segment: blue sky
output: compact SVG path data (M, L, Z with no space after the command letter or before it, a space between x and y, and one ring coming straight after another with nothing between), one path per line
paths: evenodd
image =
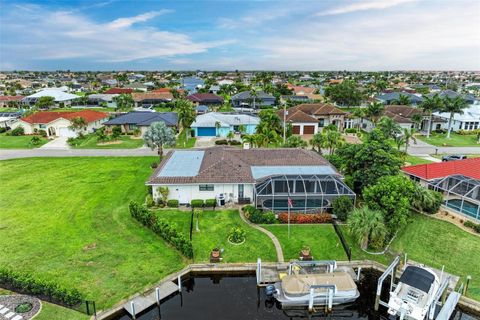
M416 70L480 70L480 0L411 0L303 1L299 0L253 1L204 1L200 0L154 1L107 0L103 1L35 0L28 1L0 0L0 69L56 70L60 69L83 70L180 70L195 69L218 70L391 70L405 69Z

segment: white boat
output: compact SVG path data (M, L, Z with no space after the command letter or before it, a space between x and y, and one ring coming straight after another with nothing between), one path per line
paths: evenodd
M336 262L327 266L327 270L322 273L308 273L300 274L298 269L295 273L295 268L289 268L289 274L285 276L270 289L274 298L284 306L305 306L314 305L318 306L343 304L355 301L360 295L356 284L349 272L336 270Z
M404 271L394 291L390 293L390 298L388 304L388 313L393 316L398 316L401 320L405 319L414 320L424 320L440 287L440 282L439 278L434 271L429 268L413 266L407 266Z

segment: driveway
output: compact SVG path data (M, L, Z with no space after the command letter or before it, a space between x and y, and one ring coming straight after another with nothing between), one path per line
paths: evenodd
M210 147L215 145L215 140L218 138L212 137L197 137L196 139L195 148L203 148Z
M41 146L40 149L59 149L61 150L70 149L70 147L67 142L68 137L58 137L54 139Z

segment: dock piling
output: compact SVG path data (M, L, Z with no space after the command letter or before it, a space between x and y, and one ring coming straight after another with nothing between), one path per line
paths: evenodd
M463 295L466 295L469 285L471 278L472 278L471 275L468 275L466 278L466 283L463 290Z
M135 320L136 318L135 305L133 301L131 303L132 319Z
M160 289L157 287L155 291L156 291L156 300L158 305L160 305Z
M363 268L359 267L358 266L356 281L357 279L357 282L360 280L361 270Z
M177 278L178 286L178 290L181 294L182 290L181 275L178 275L178 280Z

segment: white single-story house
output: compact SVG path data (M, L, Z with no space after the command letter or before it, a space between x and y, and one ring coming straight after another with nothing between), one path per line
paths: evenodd
M462 114L455 113L453 117L452 124L452 131L456 131L463 130L469 131L476 130L480 128L480 104L471 104L468 108L464 109ZM444 128L448 130L448 121L450 117L450 113L444 112L435 112L434 115L441 118L446 122Z
M10 126L13 129L20 126L23 126L25 134L33 134L41 130L46 131L48 137L76 137L79 133L69 128L72 119L78 117L84 118L88 125L80 131L83 133L89 133L101 127L105 121L107 121L109 117L107 113L90 110L83 110L76 112L38 112L23 118L19 119Z
M259 118L253 115L237 113L228 113L211 112L197 115L196 120L192 123L191 127L194 131L195 137L226 137L231 132L240 132L240 126L243 126L245 130L243 133L248 134L254 134L257 126L260 122Z
M303 211L321 211L331 207L332 200L344 194L355 200L355 194L345 184L342 177L330 163L317 153L310 150L289 148L277 149L241 149L233 147L218 146L206 149L188 150L173 150L168 153L146 183L146 185L151 186L154 201L160 200L159 187L167 187L169 191L168 198L178 200L180 204L188 204L194 199L217 199L218 203L222 198L228 203L254 203L256 207L269 210L282 211L288 210L288 203L290 199L292 210Z
M26 97L22 99L22 102L27 104L32 105L36 103L40 97L46 96L53 97L56 103L62 103L69 106L73 100L81 98L77 95L65 92L64 88L48 88L43 90L42 90Z

